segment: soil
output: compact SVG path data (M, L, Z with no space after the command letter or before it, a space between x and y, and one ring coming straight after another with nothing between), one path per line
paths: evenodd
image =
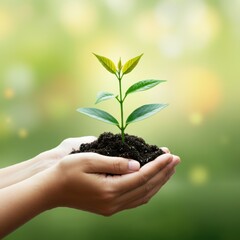
M107 156L115 156L120 157L137 160L140 164L142 166L151 161L155 159L160 155L166 153L160 149L155 145L150 145L145 142L142 138L132 135L125 134L125 141L126 142L122 143L121 134L115 134L108 132L106 132L101 134L97 140L91 143L81 144L78 150L73 150L72 153L87 152L92 152Z

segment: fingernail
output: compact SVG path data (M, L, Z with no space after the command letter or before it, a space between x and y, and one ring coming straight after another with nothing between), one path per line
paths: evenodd
M180 157L176 155L173 155L174 159L177 165L178 164L182 161L181 160Z
M131 171L138 171L140 168L140 163L139 162L134 160L130 160L128 163L128 169Z

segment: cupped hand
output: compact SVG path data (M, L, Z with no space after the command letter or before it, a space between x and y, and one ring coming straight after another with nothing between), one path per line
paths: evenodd
M180 161L179 157L173 155L168 153L160 156L156 159L140 168L140 164L136 161L117 157L109 157L93 153L79 153L71 155L67 155L55 166L51 170L51 177L47 187L53 194L49 195L49 208L63 206L84 210L106 216L109 216L122 210L139 206L148 202L168 180L175 171L175 167Z
M54 148L47 151L41 153L37 156L35 157L35 161L37 162L41 162L41 167L44 169L48 168L58 163L58 161L59 161L66 156L67 156L74 150L75 150L79 149L80 145L86 143L90 143L96 140L97 138L93 136L83 136L85 137L68 138L62 141L59 145Z

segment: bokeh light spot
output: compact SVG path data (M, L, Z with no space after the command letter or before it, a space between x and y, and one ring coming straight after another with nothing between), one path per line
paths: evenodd
M135 2L135 0L130 0L132 1L126 0L127 1L119 0L104 0L104 1L111 11L112 11L116 14L121 15L123 15L130 12L134 6Z
M5 74L5 76L4 83L8 90L9 89L14 89L15 91L18 95L20 94L24 95L29 93L30 92L31 92L34 87L34 81L33 72L30 66L27 65L22 63L14 63L16 64L12 64L7 70Z
M190 171L189 176L190 182L196 185L201 185L205 184L208 180L209 176L208 172L206 168L202 166L197 166L193 167Z
M203 120L203 115L199 112L194 112L189 115L189 120L192 125L198 126L202 124Z
M202 49L208 46L218 35L221 25L220 17L218 13L215 8L211 7L203 1L193 1L189 0L185 1L171 0L166 1L159 1L159 3L156 7L155 12L156 19L158 23L158 30L160 34L158 38L160 51L167 57L172 58L180 57L182 55L188 50L193 51Z
M186 36L188 36L190 45L188 45L192 48L201 48L207 46L211 41L215 39L215 38L219 32L220 28L220 19L218 14L215 9L214 9L207 5L202 2L191 6L185 16L185 24L184 22L185 28L184 27Z
M18 130L18 134L19 138L24 139L28 137L28 132L25 128L21 128Z
M139 39L144 42L150 43L154 43L158 42L159 35L161 34L161 29L158 25L156 20L152 12L143 12L136 20L135 27L136 33Z
M64 1L61 7L60 8L60 20L63 26L70 34L75 35L79 34L80 33L87 33L91 30L95 28L94 27L97 21L97 14L94 6L89 3L88 1L84 1L68 0L69 1Z
M6 88L4 91L4 98L8 100L12 99L12 97L13 99L15 95L15 91L11 88Z
M207 113L212 112L217 109L221 101L222 95L222 91L221 80L218 75L214 72L207 69L202 68L193 66L189 66L188 68L182 71L178 74L179 84L180 82L179 88L186 92L183 94L184 100L184 105L190 113L196 112L196 109L201 113L205 115Z
M13 19L8 11L2 8L2 10L0 7L0 39L7 37L11 32L13 27L13 23L14 23Z
M8 124L12 124L13 123L13 119L11 117L7 116L5 119L5 122Z

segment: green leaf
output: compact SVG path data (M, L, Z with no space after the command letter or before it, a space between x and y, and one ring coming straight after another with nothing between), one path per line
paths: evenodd
M125 74L129 73L135 68L143 54L140 55L136 57L131 59L124 64L122 71L123 74Z
M94 108L80 108L78 109L77 110L77 111L91 117L107 123L115 125L119 125L118 121L110 114L102 110Z
M144 81L140 81L134 84L130 87L128 89L125 94L125 97L129 94L136 92L143 91L147 90L154 87L160 83L163 82L167 81L165 80L142 80Z
M99 92L97 95L96 101L95 104L96 104L103 101L113 98L117 97L112 93L106 92Z
M167 106L169 105L167 104L147 104L138 108L131 113L128 117L126 121L126 123L127 125L134 122L142 120L149 117L153 115Z
M93 53L97 58L100 62L105 68L106 69L110 72L114 74L117 72L116 66L115 65L111 59L110 61L110 59L103 56L98 55L94 53Z
M121 59L120 57L118 64L118 69L120 72L122 68L122 64Z

